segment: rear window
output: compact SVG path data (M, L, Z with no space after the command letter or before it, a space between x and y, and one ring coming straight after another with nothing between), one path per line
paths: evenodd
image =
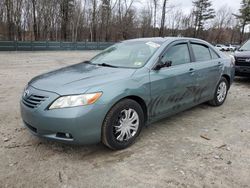
M211 60L211 57L209 49L207 46L199 44L196 44L192 43L192 47L195 57L196 61L204 61Z

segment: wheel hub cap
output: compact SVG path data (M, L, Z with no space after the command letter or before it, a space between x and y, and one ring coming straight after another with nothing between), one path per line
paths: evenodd
M227 86L225 82L221 82L218 88L217 93L217 98L219 102L223 102L225 99L227 92Z
M118 141L122 141L121 142L125 140L126 141L133 137L137 132L139 125L139 117L137 112L133 109L130 108L122 111L121 110L121 115L119 119L118 120L118 124L119 125L115 126L115 136Z

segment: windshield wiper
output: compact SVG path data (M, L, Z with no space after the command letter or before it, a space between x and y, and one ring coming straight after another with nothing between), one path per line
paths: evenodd
M96 64L99 66L103 66L107 67L118 68L117 66L111 65L106 63L102 63L100 64Z

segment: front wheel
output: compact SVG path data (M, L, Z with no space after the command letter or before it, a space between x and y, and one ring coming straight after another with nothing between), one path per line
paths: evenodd
M213 100L209 101L209 103L213 106L220 106L225 102L227 95L229 87L229 84L227 80L223 77L222 77L217 86L216 89Z
M124 149L131 145L135 140L138 135L140 134L142 127L144 124L144 115L143 111L141 107L136 101L129 99L124 99L113 106L106 116L106 117L103 123L102 130L102 140L103 144L110 148L115 150Z

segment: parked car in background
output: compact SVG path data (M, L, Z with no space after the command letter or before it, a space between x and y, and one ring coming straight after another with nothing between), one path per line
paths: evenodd
M216 46L215 44L215 48L216 48L221 51L230 51L230 48L227 46L221 44L217 44Z
M229 49L229 51L234 52L237 48L237 46L235 45L228 44L230 45L226 45Z
M235 66L235 72L237 76L250 76L250 40L247 41L234 53L235 61L236 68Z
M231 58L218 51L210 44L201 40L190 38L144 38L120 42L104 50L89 61L56 70L33 78L26 87L20 102L21 108L21 115L25 125L33 134L41 137L68 143L81 144L91 144L101 142L111 149L123 149L131 145L139 134L144 126L161 119L190 108L201 103L208 102L214 106L221 106L226 99L228 91L234 79L234 65Z

